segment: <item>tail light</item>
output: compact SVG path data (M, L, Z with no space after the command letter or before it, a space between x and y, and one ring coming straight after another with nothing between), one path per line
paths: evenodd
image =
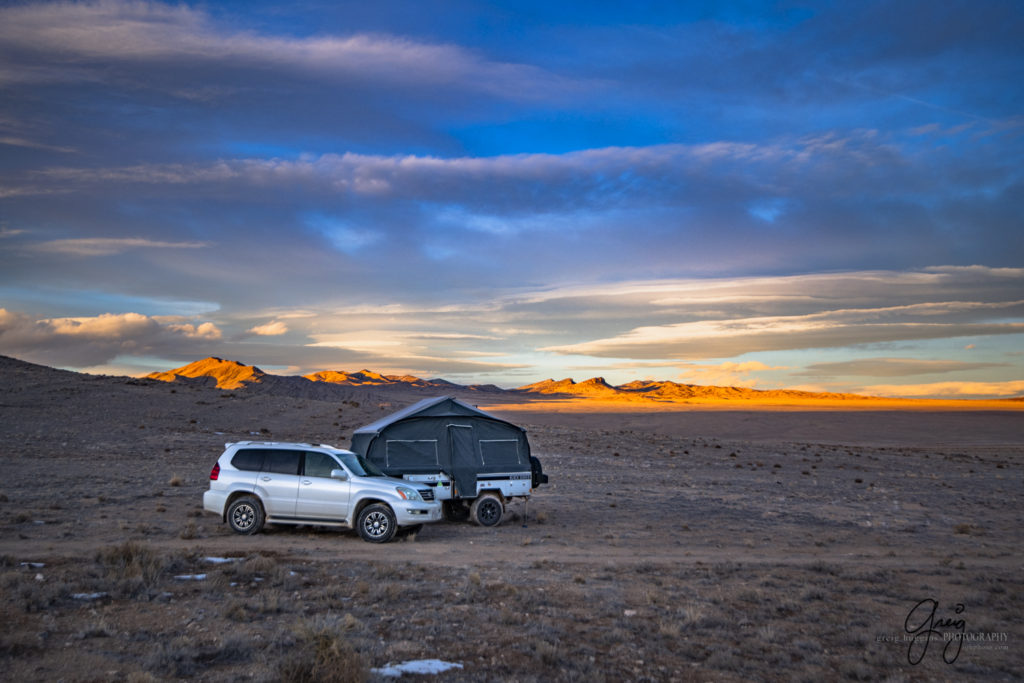
M210 475L210 480L217 480L219 476L220 468L219 462L213 466Z

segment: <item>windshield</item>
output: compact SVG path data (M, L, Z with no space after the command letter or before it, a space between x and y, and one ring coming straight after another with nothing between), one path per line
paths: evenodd
M359 476L381 477L386 476L380 469L357 454L353 453L338 453L337 456L343 463L354 475Z

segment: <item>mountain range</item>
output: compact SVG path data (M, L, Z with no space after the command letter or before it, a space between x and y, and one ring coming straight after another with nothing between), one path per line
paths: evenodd
M301 376L270 375L257 367L215 357L210 357L167 372L155 372L146 376L150 379L172 382L213 382L219 388L227 390L254 388L259 390L298 395L314 396L331 387L363 387L387 391L400 389L463 394L467 393L527 397L532 396L586 398L598 400L679 402L691 400L723 400L782 399L805 400L824 399L833 400L854 400L870 398L853 394L819 393L791 390L759 390L741 387L726 387L683 384L670 381L636 381L617 386L609 385L603 377L595 377L579 382L567 378L560 380L549 379L512 389L503 389L492 384L478 385L459 385L443 379L424 379L409 375L386 375L365 369L360 371L325 370Z

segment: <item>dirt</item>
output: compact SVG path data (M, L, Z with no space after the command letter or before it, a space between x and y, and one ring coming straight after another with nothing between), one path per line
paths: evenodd
M437 658L460 665L437 680L1014 680L1024 676L1023 412L1019 411L681 409L669 411L545 410L540 403L499 408L501 416L523 425L551 480L526 503L513 501L498 528L438 522L403 542L373 546L349 531L285 527L242 538L200 508L210 469L226 442L246 439L321 442L346 446L351 431L423 396L357 391L345 402L294 398L127 378L91 377L7 361L0 363L0 460L5 482L0 499L0 666L3 680L380 680L373 669L408 660Z

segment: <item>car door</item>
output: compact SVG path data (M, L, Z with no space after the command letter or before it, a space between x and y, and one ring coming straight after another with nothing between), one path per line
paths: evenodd
M341 481L330 477L331 470L346 469L329 454L318 452L306 452L303 475L299 481L296 517L309 520L340 521L347 519L349 513L351 480Z
M266 509L268 517L294 518L300 477L299 473L303 451L286 449L267 449L262 469L257 482L257 487Z

